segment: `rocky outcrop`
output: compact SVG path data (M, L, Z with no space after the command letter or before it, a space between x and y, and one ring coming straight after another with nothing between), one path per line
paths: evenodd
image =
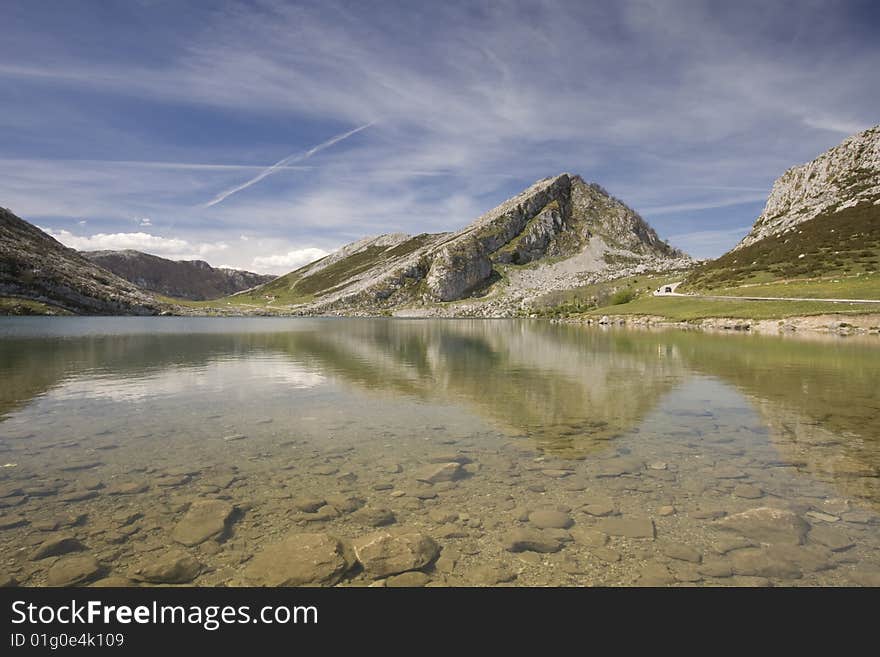
M490 277L492 270L492 265L484 249L478 240L470 236L466 237L442 248L434 258L426 278L427 289L433 299L439 301L447 301L459 299L467 292Z
M775 181L766 205L750 232L735 248L740 249L767 237L783 233L798 225L821 215L831 217L842 210L862 205L880 205L880 124L845 140L807 164L791 168Z
M125 280L91 262L75 251L66 247L36 227L18 217L8 210L0 208L0 296L17 297L37 301L72 312L86 314L156 314L161 307L154 297Z
M267 302L303 314L374 314L414 308L443 314L444 303L479 297L474 315L499 316L498 305L506 312L522 307L528 297L595 282L595 277L617 276L690 264L687 256L660 240L652 228L634 211L595 184L586 183L578 176L565 173L540 181L486 213L459 232L411 236L396 234L370 238L353 243L325 258L242 295L242 302Z
M86 258L141 288L171 297L192 300L214 299L226 296L267 283L277 277L228 268L216 268L203 261L175 261L132 250L118 251L103 251L81 252Z

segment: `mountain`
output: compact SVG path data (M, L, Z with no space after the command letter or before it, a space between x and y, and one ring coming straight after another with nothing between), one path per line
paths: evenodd
M776 180L764 209L749 233L734 249L717 259L697 267L687 280L687 288L708 289L746 285L798 278L839 277L861 277L857 296L871 293L869 282L880 268L880 124L848 138L807 164L791 168ZM852 297L848 292L837 296ZM828 293L821 296L836 296Z
M495 316L511 314L535 297L557 289L574 287L609 277L690 264L688 257L659 239L654 230L636 213L596 184L587 183L578 176L565 173L540 181L480 217L459 232L417 235L393 234L360 240L330 255L260 287L235 296L229 301L291 307L292 311L305 314L332 313L344 314L413 313Z
M202 300L219 298L269 282L276 277L228 268L215 268L203 261L175 261L133 250L81 252L84 257L141 288L171 297L193 300Z
M0 208L0 296L28 299L76 313L87 314L157 314L160 305L153 297L129 282L98 266L75 251L66 247L36 227L5 209Z
M800 224L817 218L834 219L837 214L851 208L880 205L880 124L851 137L822 154L809 163L791 168L775 181L766 205L750 232L734 249L740 249L766 238L785 234Z

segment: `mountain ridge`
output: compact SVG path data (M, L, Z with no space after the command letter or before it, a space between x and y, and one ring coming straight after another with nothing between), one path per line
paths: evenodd
M160 304L153 296L125 280L102 268L5 208L0 208L0 295L32 300L72 312L84 314L122 314L151 315L160 312Z
M173 260L135 250L120 250L82 251L84 257L143 289L170 297L198 301L224 297L271 281L276 277L231 268L215 267L202 260Z
M399 233L361 239L324 258L231 299L278 306L284 305L301 314L387 314L413 306L431 313L448 303L490 296L492 303L476 302L479 307L465 311L492 317L504 305L506 315L533 295L545 292L548 285L574 285L624 269L645 270L691 262L685 254L663 242L640 215L594 183L586 183L580 176L564 173L537 181L523 191L486 212L458 231L411 236Z
M800 224L820 216L831 217L837 212L863 204L880 205L880 123L859 133L852 135L807 163L790 168L775 181L764 209L755 221L751 230L733 250L739 250L767 237L781 234L791 230Z

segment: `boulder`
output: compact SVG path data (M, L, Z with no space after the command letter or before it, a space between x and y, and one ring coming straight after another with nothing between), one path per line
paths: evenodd
M423 568L436 559L440 552L440 547L431 537L413 530L401 529L399 530L384 530L361 537L353 541L353 548L356 557L363 567L366 574L375 579L386 577L404 572Z
M718 528L736 533L758 542L770 544L781 543L801 544L810 528L809 524L794 512L790 510L766 507L759 507L725 517L715 523Z
M220 537L226 530L226 525L234 510L232 505L222 500L200 500L192 503L184 516L177 524L172 532L172 538L183 545L192 546L197 545L209 539Z
M349 546L340 539L327 533L299 533L290 535L281 542L266 547L252 559L244 570L243 577L251 586L331 586L337 583L354 564L355 559Z

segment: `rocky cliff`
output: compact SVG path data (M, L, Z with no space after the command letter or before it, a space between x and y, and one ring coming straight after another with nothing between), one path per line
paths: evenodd
M272 282L236 297L240 301L268 303L276 307L287 306L301 313L361 313L394 312L406 308L440 315L443 302L475 303L465 314L492 316L507 313L548 290L582 285L601 277L687 265L689 258L664 242L638 214L597 185L587 183L577 176L566 173L540 181L488 212L458 232L409 236L401 234L387 235L358 241L331 255Z
M880 205L880 124L848 138L807 164L791 168L775 181L766 205L750 232L735 249L741 249L767 237L781 234L800 224L820 216L831 217L844 210L861 206Z
M276 277L228 268L215 268L203 261L175 261L132 250L118 251L95 251L82 253L86 258L141 288L171 297L192 300L203 300L219 298L269 282Z
M8 210L0 208L0 296L30 299L77 313L88 314L156 314L160 306L153 297L129 282L98 266L75 251L64 246L36 227L18 217Z

